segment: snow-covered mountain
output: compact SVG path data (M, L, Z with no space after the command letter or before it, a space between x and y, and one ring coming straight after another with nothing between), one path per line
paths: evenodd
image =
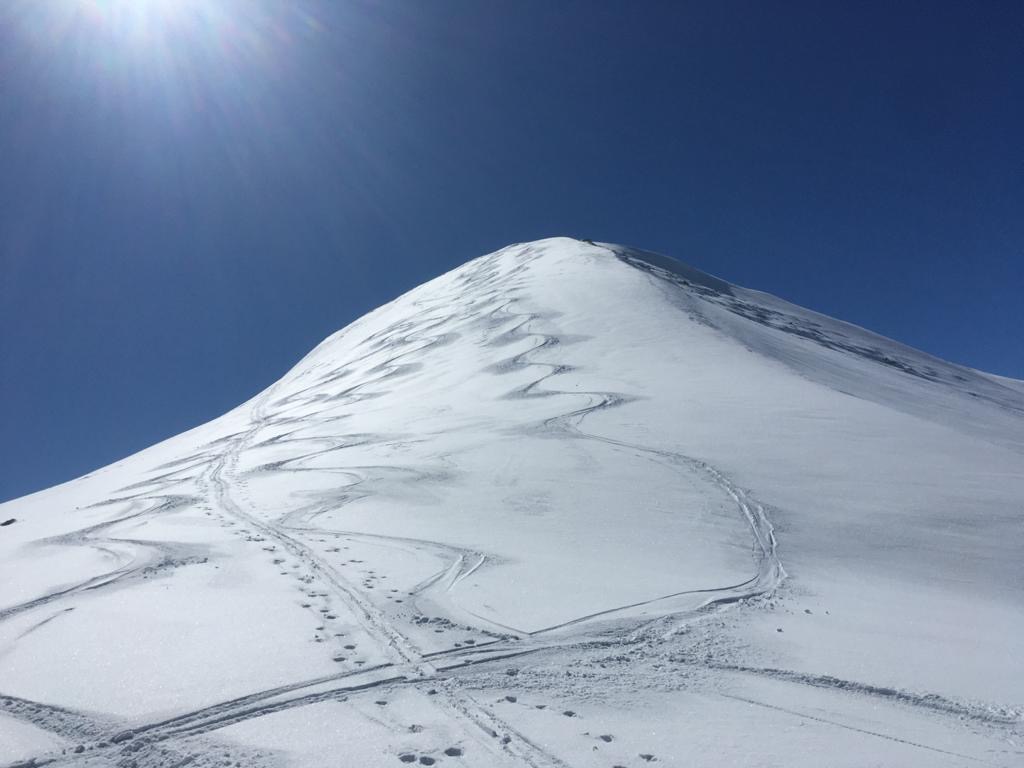
M860 329L642 251L561 238L511 246L467 264L404 295L328 338L273 387L215 421L77 480L0 506L0 763L76 766L580 766L940 766L1024 764L1024 384L950 364Z

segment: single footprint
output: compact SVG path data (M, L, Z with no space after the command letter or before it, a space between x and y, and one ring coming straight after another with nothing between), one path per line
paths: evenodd
M444 754L450 757L457 757L462 756L463 752L462 748L456 747L450 747L444 750Z

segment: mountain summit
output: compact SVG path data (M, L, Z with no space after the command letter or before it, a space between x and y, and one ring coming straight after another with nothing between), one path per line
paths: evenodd
M350 765L582 766L699 765L1013 765L1023 760L1024 510L1024 383L969 370L758 291L738 287L662 256L615 245L558 238L506 247L416 288L329 337L273 386L224 416L75 481L0 506L0 553L0 761L77 766Z

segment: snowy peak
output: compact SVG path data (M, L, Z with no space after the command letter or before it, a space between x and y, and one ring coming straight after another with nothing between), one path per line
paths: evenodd
M1 506L0 579L0 760L70 765L322 766L344 755L355 765L455 763L498 767L750 763L750 743L771 763L848 766L991 762L1020 738L1023 561L1024 425L1021 384L962 369L865 331L641 250L559 238L506 247L430 281L333 334L267 390L220 418L78 480ZM750 738L733 739L738 722Z

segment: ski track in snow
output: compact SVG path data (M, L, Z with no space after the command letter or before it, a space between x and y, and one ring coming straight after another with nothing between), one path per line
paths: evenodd
M543 373L508 393L507 398L554 398L572 404L565 412L534 425L532 431L554 438L602 443L704 477L730 497L752 534L755 572L741 583L682 591L596 612L529 632L476 615L476 628L488 639L471 646L426 651L355 583L304 540L314 536L371 540L384 546L421 548L435 553L448 564L408 592L413 599L425 598L456 615L451 591L464 579L489 564L489 554L437 542L315 527L322 503L287 512L278 520L266 519L239 499L235 489L240 457L248 448L293 442L324 447L258 468L262 471L312 472L302 463L324 454L376 441L382 436L355 434L294 438L287 431L260 441L260 433L269 426L300 425L312 403L353 404L382 395L373 387L418 370L416 356L433 347L451 343L458 335L441 331L453 316L428 307L402 325L368 337L367 359L392 346L396 353L370 370L374 376L328 396L323 390L342 381L359 357L302 389L279 397L276 384L254 400L248 429L208 445L203 452L181 459L166 473L122 490L139 492L111 498L106 504L126 504L128 510L120 516L50 540L46 544L102 548L118 560L118 568L0 611L0 622L96 590L124 587L144 575L158 575L205 556L202 547L116 537L116 526L139 518L154 517L202 501L257 542L293 558L310 591L345 607L375 644L385 662L269 688L142 725L0 694L0 713L18 718L84 747L83 751L40 755L25 765L116 764L146 766L213 765L222 753L258 766L268 757L228 746L209 736L222 728L284 710L408 689L477 736L492 765L566 768L569 764L505 720L461 683L462 677L537 654L570 654L597 646L651 646L714 611L775 592L786 577L772 523L764 506L707 461L677 452L621 440L583 429L588 415L630 403L629 393L602 391L562 391L555 388L557 377L573 370L570 364L537 360L539 353L560 349L568 340L536 328L548 318L544 313L518 310L514 292L488 315L494 326L505 329L489 341L494 347L534 339L534 347L501 360L493 373L529 369ZM957 719L1016 726L1021 714L997 707L969 706L932 694L917 694L866 684L769 668L690 660L684 664L820 688ZM491 298L511 280L496 269L500 253L478 260L463 277L464 289L476 300ZM726 697L920 748L979 762L976 758L739 695L722 693ZM317 469L349 478L342 492L342 505L373 491L360 489L367 468ZM190 480L198 485L197 497L159 491ZM630 618L630 613L641 606L656 618ZM526 269L531 254L527 249L514 272ZM698 602L679 609L679 599L688 595Z

